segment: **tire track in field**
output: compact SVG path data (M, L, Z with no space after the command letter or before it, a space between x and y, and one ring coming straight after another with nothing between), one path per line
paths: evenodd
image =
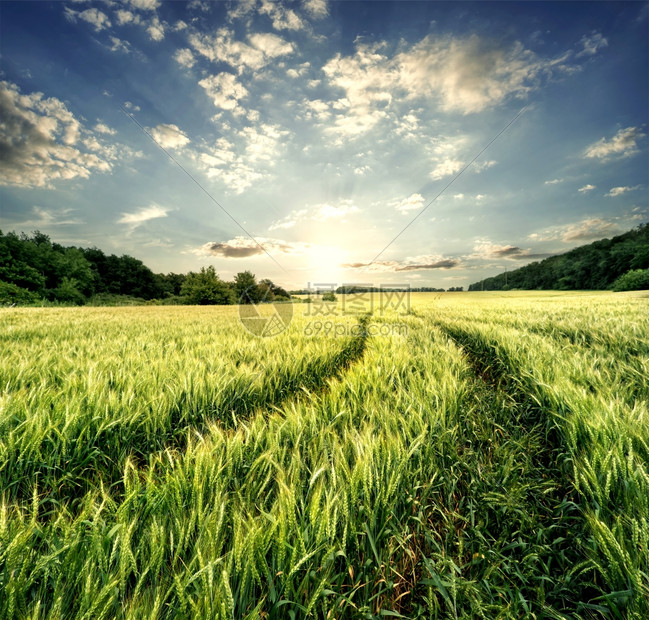
M485 579L480 563L488 560L483 550L489 549L492 560L517 593L529 606L525 613L544 615L550 609L560 614L577 611L581 603L597 596L600 592L592 587L592 572L572 574L575 567L585 565L586 558L581 550L586 538L585 525L575 492L568 479L566 457L558 431L535 401L521 389L496 353L486 354L482 347L477 347L470 334L437 320L437 325L462 350L476 380L471 390L477 411L464 421L465 440L474 460L469 462L468 472L483 471L478 479L470 472L466 501L479 506L481 529L476 532L476 540L482 539L483 545L472 548L477 565L472 564L468 578Z
M270 390L265 382L243 398L236 383L228 384L230 392L217 403L197 406L191 401L192 395L182 391L171 410L167 430L153 435L140 427L132 428L117 424L100 429L91 438L85 428L82 435L68 442L63 452L58 450L56 436L48 437L35 456L27 457L19 451L20 442L13 451L2 446L4 459L0 466L0 478L4 479L5 502L29 503L35 490L52 502L53 511L62 502L71 503L70 509L101 482L112 494L118 495L122 484L123 466L128 458L137 463L146 462L149 455L165 449L184 450L191 435L200 434L211 423L220 423L229 428L235 428L239 422L253 415L269 413L301 394L326 391L329 380L341 377L350 366L363 358L368 336L366 328L369 316L359 318L359 334L352 335L344 346L332 355L324 355L308 361L298 374L292 372L290 367L283 368L286 373L278 375Z

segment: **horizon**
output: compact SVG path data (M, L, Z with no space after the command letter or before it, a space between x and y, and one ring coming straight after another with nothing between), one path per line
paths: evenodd
M143 0L1 3L1 20L0 125L0 231L43 232L55 242L136 257L156 273L184 273L212 265L225 281L247 269L292 291L319 284L450 288L463 286L637 227L649 219L649 106L649 2L582 3L290 2L166 2Z

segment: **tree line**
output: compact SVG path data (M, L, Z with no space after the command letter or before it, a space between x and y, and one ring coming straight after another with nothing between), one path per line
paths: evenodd
M65 247L50 240L49 236L37 231L30 236L13 232L5 234L0 230L0 303L32 304L44 301L81 305L89 303L104 304L155 302L173 304L227 304L290 300L290 294L267 278L257 282L255 275L248 271L238 273L232 282L222 280L212 266L201 268L200 272L156 274L140 260L128 255L108 255L98 248Z
M521 268L479 281L468 286L470 291L512 290L516 289L531 290L634 290L649 289L649 224L644 223L630 231L610 239L604 239L540 261L531 263Z

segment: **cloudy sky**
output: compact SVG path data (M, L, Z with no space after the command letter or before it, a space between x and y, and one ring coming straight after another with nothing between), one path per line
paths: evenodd
M29 232L38 229L64 245L96 246L108 253L132 254L157 272L185 272L212 264L226 280L245 268L293 289L312 283L355 283L460 286L597 239L614 235L649 220L649 93L648 2L391 2L246 0L239 2L132 0L30 2L3 0L0 5L0 229Z

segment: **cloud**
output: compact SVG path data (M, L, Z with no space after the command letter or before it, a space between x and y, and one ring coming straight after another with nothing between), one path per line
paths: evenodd
M267 16L271 19L273 27L277 30L300 30L306 27L305 22L298 16L296 12L289 8L287 8L281 4L273 2L270 0L261 0L261 5L259 9L259 13Z
M434 37L429 35L411 48L400 53L394 59L398 67L399 85L405 89L407 98L431 96L439 100L441 107L446 111L457 111L464 114L475 113L500 103L510 96L521 98L539 86L541 77L563 69L567 54L553 59L541 58L518 42L506 48L491 40L472 35L467 38L455 38L448 36Z
M160 0L128 0L128 4L130 4L134 9L153 11L157 9L161 4Z
M537 241L552 241L559 240L565 243L570 243L595 240L621 233L623 229L613 220L608 220L601 218L587 218L581 221L568 224L551 229L547 229L540 233L534 233L528 237Z
M294 45L286 41L277 35L270 33L259 33L250 35L249 40L253 47L263 52L265 57L271 59L291 54L294 52Z
M293 228L298 222L311 221L325 222L331 220L338 220L345 223L346 216L359 212L358 207L354 205L352 200L343 200L336 204L324 203L298 210L291 211L286 217L274 222L269 226L269 230Z
M640 152L637 146L638 141L646 136L639 127L628 127L618 131L613 138L607 141L604 137L587 147L584 152L584 157L590 158L607 159L613 156L628 157Z
M65 16L70 21L75 22L79 19L92 25L97 33L98 32L111 26L111 23L107 15L95 8L91 8L78 12L66 7L65 10Z
M566 226L561 235L561 241L566 242L599 239L609 235L613 235L621 231L619 227L616 223L598 218L589 218L580 223Z
M34 205L31 211L35 217L21 222L17 222L16 225L25 228L40 229L53 226L62 226L82 223L80 219L72 218L72 219L65 217L74 210L69 208L56 211L51 209L47 209Z
M281 128L277 125L263 123L255 127L249 126L233 131L230 140L223 137L217 140L214 147L206 150L198 156L197 160L210 178L216 178L226 185L228 189L239 194L257 182L269 178L290 135L288 131Z
M430 178L434 180L439 180L447 176L450 176L460 171L464 165L464 161L449 158L439 162L436 166L430 173Z
M589 192L597 187L591 184L586 184L586 185L578 189L578 192L583 193Z
M277 35L269 33L261 34L253 34L249 36L250 45L234 39L232 31L226 28L220 28L213 36L197 33L190 35L189 42L194 50L212 62L224 62L236 69L240 75L246 68L255 71L264 67L276 58L287 55L292 54L294 50L294 46Z
M174 59L181 65L190 68L194 65L196 61L190 49L183 48L185 49L178 49L174 55Z
M582 46L582 50L577 55L577 57L586 56L591 56L597 53L601 49L608 46L608 42L606 38L603 37L601 33L593 32L590 36L586 35L583 36L580 42Z
M487 241L480 241L474 247L473 253L468 258L488 259L529 260L547 258L553 254L548 253L534 253L529 249L523 249L517 246L511 245L499 245L493 244Z
M134 213L122 213L122 216L117 223L130 225L134 228L150 220L159 218L166 217L169 209L161 207L153 203L151 206L142 208L138 211Z
M425 199L421 194L415 193L408 197L398 202L394 201L389 205L393 206L399 212L406 213L409 211L421 209L425 204Z
M119 25L132 24L140 24L141 20L140 16L130 11L122 9L118 9L120 10L116 11L117 21Z
M248 96L248 92L246 88L237 81L236 76L230 73L220 73L200 80L198 84L205 90L215 106L227 110L234 110L237 106L239 100Z
M162 22L161 23L159 19L156 15L149 23L146 29L151 39L158 42L164 39L165 33L165 28Z
M101 122L99 122L94 126L94 131L98 132L99 133L108 135L112 135L116 134L116 130L113 129L109 127L105 124Z
M266 253L302 254L310 245L303 243L294 243L276 239L263 238L261 237L254 240L248 237L238 236L235 239L223 242L209 242L198 248L189 252L201 256L215 256L225 258L247 258Z
M359 262L347 263L342 264L342 268L375 272L403 272L444 269L445 270L452 269L460 266L461 262L456 259L445 258L438 256L433 256L428 255L408 258L403 261L377 261L370 263Z
M312 18L317 19L322 19L328 15L328 7L327 0L303 0L303 6L305 10Z
M110 39L111 43L110 50L116 52L131 53L132 49L130 43L129 43L114 36L111 36Z
M626 186L620 186L611 188L609 192L604 196L611 197L615 197L631 191L639 190L643 186L637 185L632 187Z
M554 185L562 183L565 180L562 178L555 178L555 179L547 181L545 181L544 185Z
M158 144L164 148L167 149L181 148L190 142L189 138L174 124L160 124L154 128L148 130Z
M0 84L0 117L3 121L0 125L0 185L16 185L26 187L51 187L54 181L65 179L88 178L93 171L106 172L111 169L111 162L128 152L115 146L106 146L96 139L89 139L93 134L80 123L61 101L55 98L45 98L43 93L22 94L17 85L3 80Z

